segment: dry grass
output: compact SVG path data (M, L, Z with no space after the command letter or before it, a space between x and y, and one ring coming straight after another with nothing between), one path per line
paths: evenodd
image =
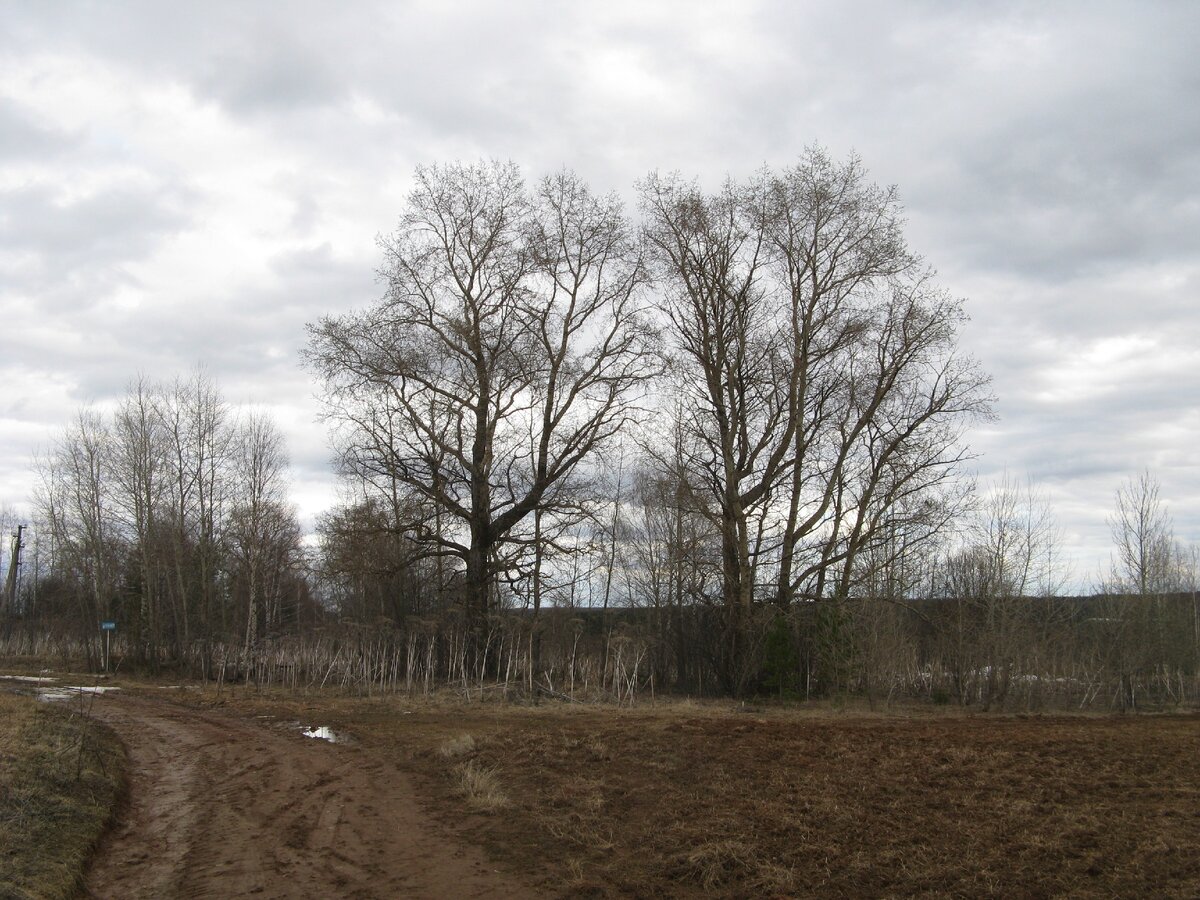
M453 772L457 792L465 801L468 807L477 812L491 813L509 807L511 803L500 782L498 766L484 766L475 759L470 759L454 767ZM454 759L475 754L480 747L471 733L462 733L444 741L438 749L438 755L445 759Z
M0 692L0 849L0 896L22 898L70 898L79 892L86 863L107 822L112 816L123 788L123 752L112 733L90 718L64 706L37 703L32 697Z
M500 783L497 767L485 767L473 759L457 768L458 782L458 791L465 799L469 807L477 811L490 813L509 807L511 804Z
M463 733L444 742L439 749L440 755L446 758L454 758L466 755L476 750L476 743L474 737L468 733Z
M758 866L757 853L752 846L737 840L717 840L704 843L691 850L681 853L678 863L680 876L688 880L695 881L708 890L725 884L742 882L757 872Z

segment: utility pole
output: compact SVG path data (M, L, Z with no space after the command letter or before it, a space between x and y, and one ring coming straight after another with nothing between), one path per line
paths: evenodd
M7 574L4 597L5 604L3 612L15 613L17 593L19 582L19 571L22 546L22 534L25 526L18 524L17 529L13 534L10 562Z

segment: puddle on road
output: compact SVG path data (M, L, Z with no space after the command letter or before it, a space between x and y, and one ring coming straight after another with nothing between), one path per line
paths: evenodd
M332 743L346 743L345 737L336 733L330 728L326 726L316 726L301 731L305 737L328 741Z

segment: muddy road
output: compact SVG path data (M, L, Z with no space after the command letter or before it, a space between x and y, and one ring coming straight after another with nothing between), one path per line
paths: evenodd
M408 775L360 747L334 744L224 713L192 710L152 698L112 694L97 699L93 712L117 731L130 756L130 802L117 825L102 844L86 880L89 895L96 898L253 897L272 898L313 897L383 898L406 897L534 897L532 889L496 871L477 848L460 843L426 816L414 798Z

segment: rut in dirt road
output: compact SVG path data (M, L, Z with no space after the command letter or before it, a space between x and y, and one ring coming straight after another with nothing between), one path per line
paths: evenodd
M363 750L276 732L230 715L190 710L158 700L110 695L96 701L96 715L115 729L129 750L131 799L124 817L100 848L86 884L93 898L254 897L273 898L312 897L532 897L535 891L495 871L477 848L455 843L428 820L414 800L407 775Z

